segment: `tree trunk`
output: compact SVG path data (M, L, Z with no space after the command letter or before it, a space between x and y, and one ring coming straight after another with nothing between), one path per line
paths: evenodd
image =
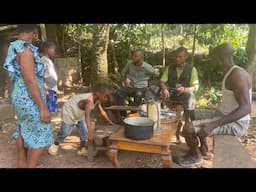
M250 74L252 78L252 83L254 92L256 89L256 24L250 24L249 27L249 31L247 43L246 50L248 56L249 62L248 68L247 69Z
M41 35L41 39L42 41L46 41L46 29L45 24L40 24Z
M63 52L60 49L58 38L57 27L59 26L56 24L45 24L46 32L46 37L47 41L50 41L55 43L57 47L57 50L56 50L58 54Z
M196 34L197 25L195 23L193 30L193 41L192 50L192 54L191 63L193 67L194 64L194 60L195 52L195 48Z
M60 50L63 55L66 55L65 42L65 25L63 24L59 25L58 26L58 32L60 35L59 39L58 37L58 41L60 48Z
M47 41L52 41L56 43L57 43L57 25L55 24L46 24L45 27L46 27L46 31Z
M107 79L108 75L108 69L107 54L107 50L109 38L109 31L110 27L109 24L95 24L95 26L94 28L95 32L93 38L93 49L91 67L91 84L94 84L99 81L104 81Z
M165 51L165 47L164 34L164 24L162 24L161 27L161 39L162 43L163 57L162 64L164 70L165 67L165 53L166 55Z
M111 56L112 56L111 58L112 62L110 63L109 64L108 68L110 73L114 73L118 72L117 70L118 64L117 60L116 53L113 43L110 43L109 41L109 48L110 50L108 51L111 51Z

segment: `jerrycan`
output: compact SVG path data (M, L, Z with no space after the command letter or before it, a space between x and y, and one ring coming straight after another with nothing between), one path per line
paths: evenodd
M149 101L147 104L147 114L148 118L154 121L154 131L158 130L160 127L160 119L161 107L161 103L158 101Z

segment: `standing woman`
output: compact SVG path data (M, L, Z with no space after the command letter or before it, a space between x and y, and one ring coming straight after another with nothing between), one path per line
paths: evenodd
M50 122L51 120L51 116L46 105L46 96L43 82L44 66L41 62L39 55L38 48L33 45L32 43L37 40L38 34L38 28L36 24L19 24L18 29L19 35L17 40L10 43L6 59L3 67L8 71L12 78L13 88L11 97L13 106L15 110L18 121L18 125L12 136L16 141L18 160L18 168L35 168L37 163L45 148L53 143L53 130Z
M54 66L53 60L56 54L56 45L52 42L44 42L42 45L42 55L41 60L44 65L45 69L44 77L47 101L47 106L49 111L54 113L59 111L58 110L57 93L58 88L57 87L57 74L55 68L55 64Z

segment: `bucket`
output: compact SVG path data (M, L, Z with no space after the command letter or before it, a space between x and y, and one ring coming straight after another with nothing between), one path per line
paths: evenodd
M139 113L130 113L129 115L128 113L128 118L135 117L139 117L140 116Z

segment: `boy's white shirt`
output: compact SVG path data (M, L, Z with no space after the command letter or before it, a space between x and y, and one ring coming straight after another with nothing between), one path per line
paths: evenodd
M72 96L68 101L66 101L61 110L62 121L67 124L73 124L77 123L77 121L85 120L85 110L81 110L78 106L78 102L81 100L85 100L89 99L92 100L94 107L92 108L94 108L96 103L94 104L93 98L93 94L91 93L83 93L85 94L80 94Z
M50 78L56 81L56 83L54 86L52 85L47 84L46 80L45 82L46 88L49 88L55 91L57 91L58 90L57 85L57 79L58 81L57 73L56 73L54 64L51 59L45 56L42 56L41 59L42 63L43 63L45 68L44 77L45 79Z

